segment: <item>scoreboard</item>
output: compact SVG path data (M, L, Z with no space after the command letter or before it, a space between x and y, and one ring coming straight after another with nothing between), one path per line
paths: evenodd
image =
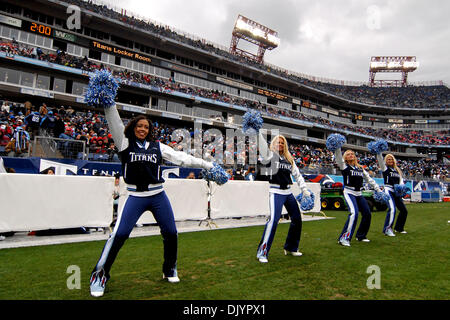
M53 34L53 28L49 26L42 24L39 23L22 20L22 29L26 31L34 33L45 36L52 36Z

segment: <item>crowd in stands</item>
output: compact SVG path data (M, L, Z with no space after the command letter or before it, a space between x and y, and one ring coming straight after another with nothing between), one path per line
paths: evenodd
M33 106L29 101L24 104L11 102L5 100L2 104L0 114L0 147L4 147L3 155L18 157L28 156L28 143L33 140L35 135L45 135L56 138L79 141L84 141L86 146L85 153L92 154L97 154L106 155L99 160L115 161L119 161L117 154L117 148L108 129L106 121L103 115L97 114L90 111L75 111L73 108L61 106L56 108L48 108L45 103L38 107ZM175 129L163 124L155 123L155 130L154 135L156 139L164 143L170 143L171 132ZM26 147L16 149L7 147L14 145L15 133L20 132L26 132L24 138L27 142ZM78 149L74 143L68 151L72 154L62 154L70 158L76 158L82 150L80 143Z
M23 104L4 100L1 105L0 114L0 155L4 156L21 157L29 156L28 148L35 135L47 134L55 138L78 141L84 141L86 146L86 154L103 155L97 160L119 162L118 152L108 128L104 115L94 113L89 110L76 110L69 106L49 107L44 103L38 107L32 105L29 101ZM296 143L292 142L290 146L290 150L299 168L305 172L317 172L321 171L331 173L330 169L334 168L334 154L324 147ZM449 173L448 166L443 163L427 159L416 160L412 159L399 159L398 163L407 178L419 175L438 180L447 178ZM191 127L179 128L154 121L154 138L180 151L180 141L173 141L172 134L175 129L187 129L192 137L197 133ZM360 162L374 176L377 171L377 165L375 156L367 152L357 152L357 156ZM225 153L232 149L235 153L231 156L238 160L238 149L236 145L230 147L223 141L218 142L224 142L224 157L230 156ZM77 158L82 150L72 146L70 150L71 154L64 153L64 157ZM21 144L16 142L17 133L23 133ZM202 148L207 148L207 141ZM214 149L210 154L214 157ZM129 119L123 119L125 124ZM248 152L242 157L248 157ZM191 153L196 152L192 148Z
M325 148L314 147L306 145L290 145L290 151L293 155L299 168L304 170L320 168L327 168L334 167L334 154ZM406 177L423 176L423 177L438 180L449 177L449 166L441 162L427 158L425 159L399 159L397 164ZM379 165L378 167L376 156L368 152L360 152L356 151L355 153L360 164L366 168L371 176L375 176L378 171Z
M120 68L114 68L106 67L102 64L97 64L90 61L87 57L81 58L70 55L60 50L55 53L47 52L39 48L25 46L14 41L5 41L0 43L0 50L5 51L11 54L15 54L60 64L88 71L93 71L106 68L116 77L128 84L137 83L141 83L159 88L164 92L176 91L211 99L217 101L259 110L273 117L278 117L283 116L298 119L309 122L321 124L333 129L339 129L377 137L383 138L389 141L427 145L450 145L450 130L445 130L437 132L431 135L421 130L393 129L377 128L366 126L365 127L353 125L345 124L291 110L265 105L257 101L234 97L223 92L216 90L194 87L175 82L173 79L164 79L151 75L127 70Z
M397 129L378 128L367 126L348 125L319 117L303 114L299 112L288 110L268 108L268 113L274 116L284 116L324 125L330 128L344 130L351 132L354 132L374 137L382 138L389 141L427 145L450 145L450 130L444 130L433 132L433 135L423 130Z
M31 46L20 43L15 39L11 40L0 39L0 51L5 52L7 55L12 56L17 55L30 58L37 59L48 62L92 72L101 68L100 66L89 60L86 56L82 58L71 55L59 49L54 52L38 47Z
M311 84L312 81L303 81L323 91L329 92L349 100L369 104L383 106L387 106L391 108L435 108L444 109L450 107L450 89L443 85L425 86L416 86L410 85L402 87L373 87L365 85L359 86L346 86L320 82Z
M277 75L300 83L307 86L331 93L349 100L375 105L386 106L393 108L435 108L444 109L449 107L450 103L450 89L445 85L427 86L383 87L371 87L367 85L355 86L340 85L324 82L314 81L282 69L260 63L248 58L234 55L204 40L195 40L186 35L175 32L170 27L162 26L117 12L109 8L105 5L100 5L96 4L91 1L73 0L65 0L65 2L76 5L85 9L99 14L105 17L120 21L131 26L131 27L141 29L159 36L166 37L177 41L227 58Z

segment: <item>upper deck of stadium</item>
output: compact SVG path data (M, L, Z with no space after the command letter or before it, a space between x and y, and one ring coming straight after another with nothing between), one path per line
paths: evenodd
M436 132L448 130L450 121L449 105L450 91L443 83L435 82L429 85L375 88L336 81L318 81L311 77L279 68L269 64L260 64L232 55L222 47L161 25L124 15L105 6L79 1L34 0L28 1L26 7L14 1L1 1L0 12L3 16L22 21L20 27L16 20L1 23L3 41L14 41L29 51L37 47L57 58L48 63L18 56L12 58L0 54L1 70L13 67L21 72L16 86L22 88L13 90L7 79L1 78L0 91L5 94L50 94L52 98L62 103L83 106L82 93L87 84L87 74L99 66L111 69L122 79L122 87L117 99L120 110L138 111L134 106L163 110L178 113L180 119L194 109L201 110L196 114L229 122L232 117L235 124L239 123L239 117L248 107L261 108L266 111L266 124L284 128L292 137L305 136L315 139L323 139L330 128L347 131L357 137L350 142L361 146L369 139L381 134L402 133L406 130L425 131L424 136ZM77 30L68 30L66 25L67 7L71 4L81 7L81 28ZM22 80L32 70L36 72L30 82L35 89L24 89ZM392 140L407 147L416 143L408 139ZM65 92L58 91L53 84L59 81L64 81ZM57 62L61 50L71 59ZM52 77L52 88L45 84L45 75ZM429 141L420 141L418 145L435 144ZM39 87L40 79L44 82L43 86ZM145 80L151 75L151 82Z
M232 54L224 47L179 31L175 31L171 28L148 20L146 21L125 15L101 5L97 5L78 0L69 0L64 2L79 5L87 10L108 18L127 24L130 28L144 30L157 36L174 40L180 43L203 51L207 51L209 55L217 55L236 62L243 63L246 68L250 67L259 69L259 71L291 80L304 86L353 101L376 106L394 108L405 108L424 109L435 108L444 109L449 106L450 96L450 89L441 81L431 81L427 83L414 84L407 87L369 87L367 83L327 79L321 79L317 77L305 75L295 71L291 71L269 64L261 64ZM251 79L262 75L254 75L249 79L233 76L252 85L258 83ZM202 69L195 59L193 64L189 60L184 64ZM268 78L269 85L277 81L273 78ZM283 88L275 88L282 94ZM178 47L173 49L179 53ZM226 62L219 59L220 64ZM181 54L185 54L184 48Z
M56 0L39 0L27 1L27 6L22 7L14 1L6 0L2 8L3 12L54 28L52 37L59 37L54 33L58 30L79 35L72 43L102 52L111 52L117 55L156 65L163 65L156 57L187 67L178 71L199 75L220 76L258 88L267 89L286 96L291 103L295 103L295 98L301 98L302 94L334 104L338 107L351 107L376 112L390 113L393 109L399 114L407 114L415 110L427 111L438 108L440 112L448 110L450 98L450 89L441 81L430 82L431 85L413 85L406 87L369 87L367 84L337 80L316 81L317 77L304 75L296 71L290 71L268 64L260 64L229 53L224 47L179 31L174 31L170 27L124 15L105 6L79 0L60 1ZM68 30L66 24L67 17L66 8L71 4L79 6L82 10L81 28L77 30ZM69 40L74 39L69 36L60 40Z

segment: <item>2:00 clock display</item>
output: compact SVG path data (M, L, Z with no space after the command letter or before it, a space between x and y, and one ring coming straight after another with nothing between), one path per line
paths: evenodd
M51 36L52 32L52 28L48 26L41 24L33 22L26 22L23 24L23 28L28 31L34 32L42 35Z

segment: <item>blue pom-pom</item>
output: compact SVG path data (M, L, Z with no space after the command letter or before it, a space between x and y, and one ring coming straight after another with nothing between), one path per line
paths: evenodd
M380 192L375 191L373 195L374 200L379 203L384 203L388 205L390 200L391 199L389 195L384 192L380 191Z
M203 169L202 172L203 178L208 181L213 181L219 185L225 184L230 178L230 175L220 166L216 163L214 163L212 168L208 170Z
M304 211L308 211L313 209L314 207L314 202L315 198L314 193L309 190L308 191L310 192L310 196L308 197L303 197L303 193L301 193L298 195L297 195L296 199L300 204L301 210Z
M378 139L378 140L370 142L367 146L370 152L374 154L378 154L380 153L388 150L388 143L383 139Z
M109 108L115 104L114 98L115 99L119 85L116 80L109 71L105 70L100 71L96 71L93 75L90 76L90 80L84 97L87 104L91 106L96 106L100 107Z
M334 152L337 149L341 147L346 143L346 139L343 135L339 134L335 133L337 134L332 134L329 136L328 137L326 141L326 146L329 150Z
M249 110L244 114L243 119L243 124L242 122L244 132L251 128L255 130L257 133L262 127L263 123L263 119L260 112L256 110Z
M395 184L394 187L394 194L398 197L403 197L407 195L411 190L406 185L402 184Z

